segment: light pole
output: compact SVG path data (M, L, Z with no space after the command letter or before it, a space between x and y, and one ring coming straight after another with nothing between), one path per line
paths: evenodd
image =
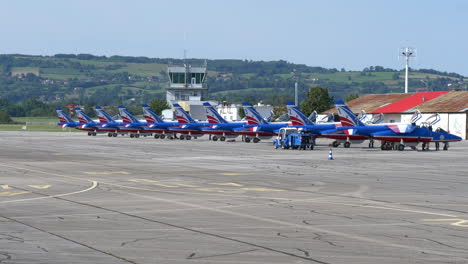
M409 47L405 47L401 53L401 55L405 57L405 62L406 60L405 67L405 93L408 93L408 80L409 62L410 58L415 56L415 49Z

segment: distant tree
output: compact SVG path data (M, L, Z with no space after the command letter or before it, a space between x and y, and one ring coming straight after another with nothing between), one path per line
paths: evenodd
M301 107L302 112L307 116L311 114L314 110L320 113L327 110L331 108L334 103L334 99L333 96L330 96L327 88L315 87L310 88L307 94L306 99L302 102Z
M14 121L11 118L8 114L9 113L4 112L0 112L0 123L5 124L11 123Z
M400 78L400 74L397 72L396 72L392 75L392 79L394 80L398 80Z
M154 110L156 114L161 115L162 111L162 110L169 109L170 107L167 102L166 100L158 98L151 100L151 102L149 104L150 107Z
M281 105L277 106L276 105L273 109L273 118L274 120L285 115L286 114L287 116L288 111L286 105L284 104Z
M242 119L246 116L245 113L244 108L243 107L239 107L238 112L239 117Z
M348 95L346 99L344 100L347 102L351 101L360 97L358 96L360 95L353 93L349 95Z

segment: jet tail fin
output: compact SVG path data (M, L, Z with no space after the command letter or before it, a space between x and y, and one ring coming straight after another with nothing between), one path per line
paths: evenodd
M339 100L335 102L335 103L342 126L365 126L365 124L360 121L349 108L343 101Z
M95 110L100 122L103 123L108 123L115 122L111 116L101 107L96 105Z
M307 116L302 113L298 106L297 106L292 102L286 102L286 104L289 116L292 123L292 125L300 125L298 126L307 125L312 125L313 123Z
M175 103L176 104L173 104L175 114L177 119L179 123L196 123L196 121L182 108L179 104Z
M267 124L269 123L265 120L263 118L253 106L246 102L245 101L242 105L246 116L248 126L249 125Z
M122 105L118 106L118 107L120 115L121 116L124 123L138 123L139 121L123 106Z
M93 120L85 113L84 112L80 107L76 107L75 110L76 113L79 121L81 123L93 123Z
M150 106L146 104L142 104L143 113L145 120L149 123L164 123L164 121L154 112Z
M210 103L206 102L202 104L204 105L205 110L208 123L228 123L218 112Z
M74 122L69 115L68 115L59 107L56 108L56 112L58 116L58 118L60 123L69 123Z

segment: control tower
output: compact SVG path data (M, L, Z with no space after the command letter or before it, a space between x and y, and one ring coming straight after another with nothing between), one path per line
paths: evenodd
M168 72L169 82L166 88L166 101L170 104L176 103L182 101L201 101L205 97L207 90L205 83L207 74L207 67L192 67L186 63L184 66L169 66L167 72Z

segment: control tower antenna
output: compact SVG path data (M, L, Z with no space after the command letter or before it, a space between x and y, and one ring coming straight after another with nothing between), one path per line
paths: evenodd
M408 93L408 80L409 62L410 58L416 57L416 50L415 48L407 47L403 47L405 48L401 48L399 54L400 56L405 58L405 93Z

